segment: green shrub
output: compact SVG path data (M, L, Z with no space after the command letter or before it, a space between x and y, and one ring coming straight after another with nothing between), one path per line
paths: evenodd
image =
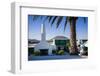
M40 51L34 51L34 54L32 55L36 56L40 56Z
M70 42L66 44L66 47L70 48L71 47Z
M56 55L55 54L58 52L56 50L52 50L52 54Z
M58 50L58 55L64 55L64 50L60 50L59 52Z
M34 52L34 48L28 48L28 56L32 55Z

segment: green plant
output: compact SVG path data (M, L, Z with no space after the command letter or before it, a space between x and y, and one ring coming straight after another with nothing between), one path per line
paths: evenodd
M28 54L29 56L33 54L34 52L34 48L28 48Z
M66 47L70 48L71 47L70 42L67 42Z
M58 52L56 50L52 50L52 54L56 55L55 54Z
M60 50L59 52L58 50L58 55L64 55L64 50Z
M33 55L36 56L40 56L40 51L35 51Z

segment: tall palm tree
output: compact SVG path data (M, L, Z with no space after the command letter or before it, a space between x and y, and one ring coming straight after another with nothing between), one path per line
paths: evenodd
M70 51L69 51L71 55L74 55L78 54L77 46L76 39L76 24L78 17L73 17L69 16L63 17L65 16L46 16L44 20L44 21L48 20L49 22L49 24L50 22L52 26L56 21L56 28L58 28L60 24L63 20L65 20L64 27L64 32L66 30L67 22L69 22L70 26ZM34 16L33 20L35 20L40 17L42 19L43 16Z
M77 48L76 37L76 22L78 18L79 17L68 17L67 19L70 24L70 46L71 44L70 54L78 54Z

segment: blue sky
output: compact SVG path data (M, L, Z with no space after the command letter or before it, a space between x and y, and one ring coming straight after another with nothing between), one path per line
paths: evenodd
M46 39L48 40L56 36L65 36L69 38L70 38L70 27L68 22L67 25L65 32L64 29L64 24L65 16L60 24L60 25L57 29L56 27L56 23L53 24L51 28L51 24L46 20L44 23L46 28ZM41 18L39 18L35 20L33 20L34 16L35 15L28 15L28 39L35 39L40 40L41 38L41 25L43 22L44 17L45 19L46 15L45 17L44 15L42 20ZM83 18L85 17L78 17L77 24L76 22L76 27L77 39L88 39L88 17L86 17L86 21L85 23Z

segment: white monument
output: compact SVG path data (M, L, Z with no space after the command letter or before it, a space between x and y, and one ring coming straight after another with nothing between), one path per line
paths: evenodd
M39 51L43 49L46 49L48 50L48 55L52 55L52 50L57 48L55 47L57 46L50 45L46 40L46 34L45 25L41 24L41 39L40 43L37 44L34 49L36 50L34 51ZM44 51L46 50L42 50Z

